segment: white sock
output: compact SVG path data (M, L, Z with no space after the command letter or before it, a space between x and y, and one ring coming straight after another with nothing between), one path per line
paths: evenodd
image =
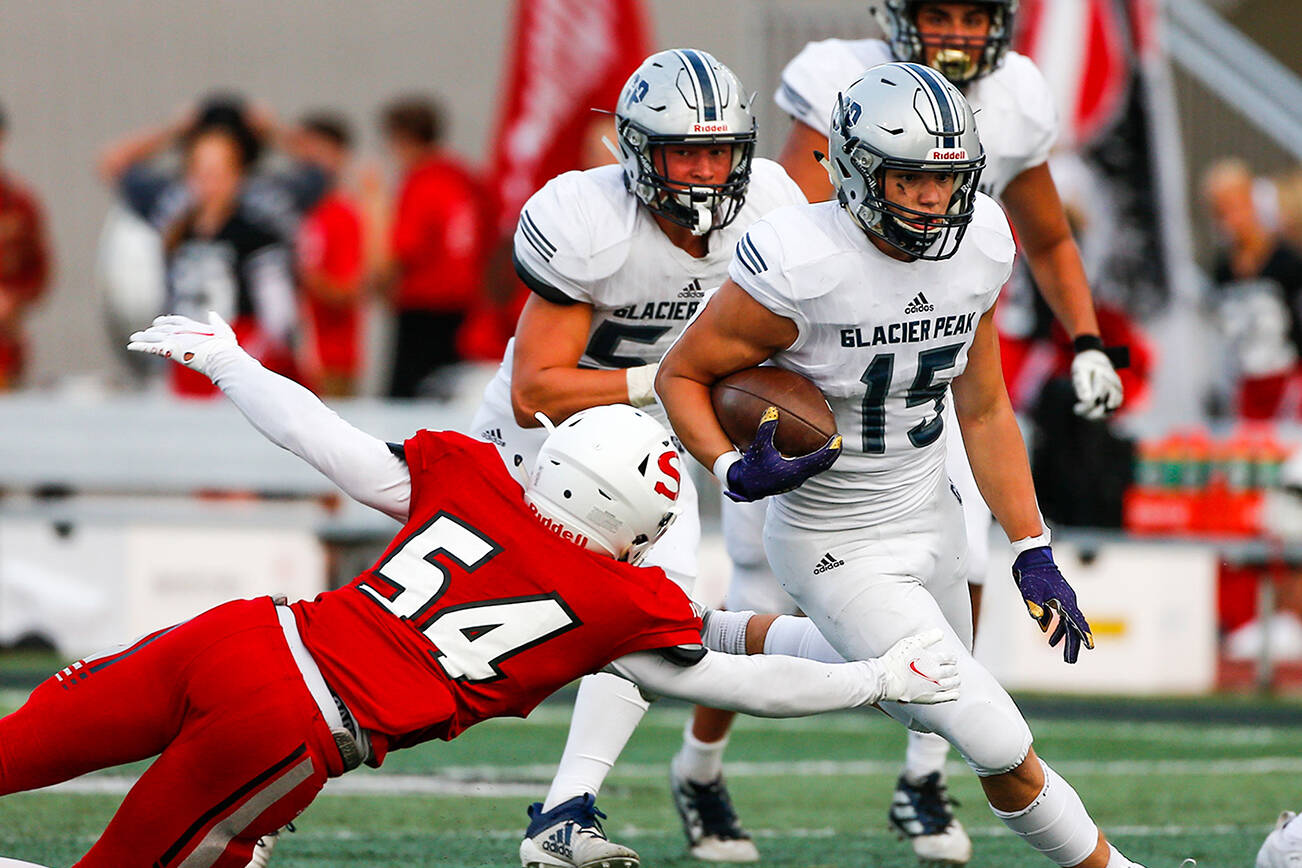
M995 815L1039 852L1060 866L1076 866L1090 856L1098 844L1098 830L1075 790L1041 759L1045 780L1043 789L1031 804L1019 811L1005 812L990 806ZM1121 855L1113 849L1115 857Z
M931 733L908 731L904 775L909 782L916 784L933 772L940 772L943 780L945 763L951 745L941 736Z
M716 742L704 742L695 737L692 732L693 721L689 718L685 727L682 746L672 761L677 774L699 784L708 784L719 778L722 773L723 756L728 740L728 735Z
M644 715L649 705L636 686L623 678L607 673L598 673L583 677L576 698L565 748L556 773L543 805L545 811L571 798L588 793L597 794L611 768Z

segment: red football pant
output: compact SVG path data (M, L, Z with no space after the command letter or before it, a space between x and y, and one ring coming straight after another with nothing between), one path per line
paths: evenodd
M258 838L287 824L313 800L327 777L343 773L338 749L293 660L270 598L226 603L191 620L147 636L107 654L77 662L40 685L21 709L0 720L0 795L47 786L101 768L159 755L126 797L102 836L77 866L85 868L237 868L248 863Z

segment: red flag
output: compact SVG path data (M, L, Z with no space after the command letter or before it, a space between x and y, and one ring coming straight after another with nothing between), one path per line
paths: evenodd
M593 109L612 112L623 84L648 53L648 35L640 0L517 0L512 48L499 103L502 109L488 151L492 154L489 201L497 244L490 266L490 298L471 313L458 336L458 348L464 357L488 360L500 358L529 291L510 272L510 243L523 203L549 179L567 171L583 168L588 129L598 116Z
M1131 71L1131 62L1126 15L1119 0L1022 0L1016 48L1033 59L1044 74L1055 94L1062 123L1060 144L1068 148L1084 146L1110 127L1123 113Z
M493 188L491 192L500 234L512 234L521 208L529 196L553 176L579 167L585 133L594 117L593 109L613 111L621 86L647 55L647 31L640 0L517 0L512 53L500 103L502 107L492 145Z

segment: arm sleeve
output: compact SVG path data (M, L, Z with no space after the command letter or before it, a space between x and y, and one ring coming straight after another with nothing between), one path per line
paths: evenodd
M784 615L777 618L770 626L765 639L764 654L785 655L827 663L842 663L845 659L834 649L809 618Z
M222 352L213 362L212 380L260 433L272 442L306 461L357 501L403 522L409 514L411 495L411 477L406 463L383 441L357 429L339 417L304 387L269 371L239 348Z
M677 665L653 650L624 655L609 665L608 670L637 684L646 692L763 717L792 717L875 704L883 694L884 677L878 662L873 660L831 665L784 656L736 656L707 651L696 664L688 666Z

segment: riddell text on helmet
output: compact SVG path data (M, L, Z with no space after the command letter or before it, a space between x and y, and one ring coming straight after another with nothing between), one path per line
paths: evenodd
M531 511L544 527L566 540L572 541L583 547L587 547L589 540L586 536L572 531L566 528L560 523L540 512L533 504L529 504Z

